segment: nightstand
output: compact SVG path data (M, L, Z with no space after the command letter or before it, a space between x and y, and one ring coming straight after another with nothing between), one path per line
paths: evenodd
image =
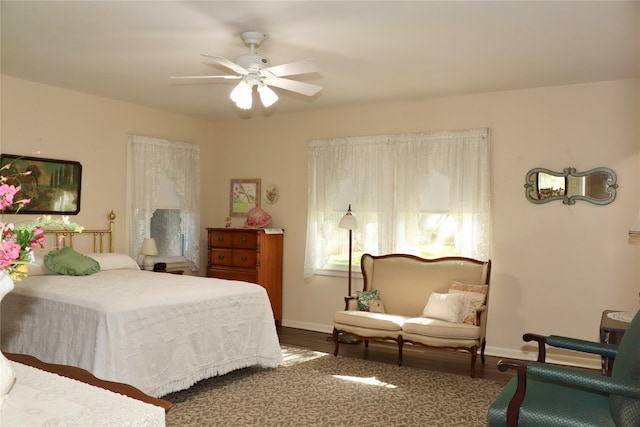
M619 312L619 310L605 310L602 314L600 326L600 342L610 344L618 344L620 343L625 332L631 323L612 319L607 314L614 312ZM611 373L615 359L607 357L602 357L602 374L604 375L611 376Z
M183 275L184 271L185 270L152 270L152 272L161 273L166 273L179 275Z

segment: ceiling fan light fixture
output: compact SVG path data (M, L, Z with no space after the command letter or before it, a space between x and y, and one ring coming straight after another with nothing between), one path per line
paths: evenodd
M260 96L261 101L264 107L269 107L279 100L278 95L270 88L262 83L258 85L258 92Z
M201 54L205 57L235 73L234 75L179 76L171 79L212 79L219 81L232 79L241 81L232 91L229 96L237 108L245 110L251 110L253 102L253 88L256 87L260 100L264 107L268 108L279 101L279 96L273 91L273 87L286 91L307 96L315 96L322 88L317 85L293 79L290 77L305 74L315 74L320 72L318 66L310 60L301 60L273 66L268 58L257 53L256 48L265 40L265 34L257 31L246 31L241 34L242 41L251 48L248 54L236 56L234 62L222 56Z
M241 81L232 91L230 95L230 98L235 104L238 108L247 110L251 109L252 103L252 87L248 85L245 81Z

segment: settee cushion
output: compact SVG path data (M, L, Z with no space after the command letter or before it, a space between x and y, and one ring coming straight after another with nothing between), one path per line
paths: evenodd
M456 323L430 318L420 317L407 319L403 322L402 329L404 333L440 338L455 339L464 339L477 340L480 336L480 327L463 323Z
M334 313L334 323L337 324L351 326L361 328L374 329L388 331L395 331L399 333L406 318L407 317L382 313L373 313L361 311L348 310L346 311L339 311Z
M421 316L424 317L444 320L450 322L461 322L465 316L467 303L466 298L463 294L443 294L434 292L430 296Z

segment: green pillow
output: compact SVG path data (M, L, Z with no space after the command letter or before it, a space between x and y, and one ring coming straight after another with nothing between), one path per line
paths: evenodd
M46 267L55 272L66 275L78 276L89 275L100 271L100 265L96 260L81 254L67 246L59 250L50 252L45 255L44 260Z

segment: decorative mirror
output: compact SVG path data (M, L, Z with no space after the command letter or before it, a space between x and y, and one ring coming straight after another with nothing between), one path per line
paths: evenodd
M585 172L577 172L574 167L563 168L561 173L542 168L534 168L527 172L524 186L526 198L533 203L539 204L561 199L564 204L571 205L577 200L584 200L596 204L603 205L611 203L616 198L617 177L614 171L608 168L602 167L592 169Z

